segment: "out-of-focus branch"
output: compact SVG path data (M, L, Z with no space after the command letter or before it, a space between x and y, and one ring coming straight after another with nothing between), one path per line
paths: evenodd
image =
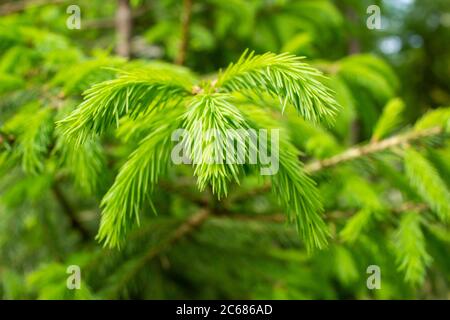
M392 148L413 142L417 140L442 134L444 131L442 127L435 127L418 131L412 131L394 136L383 140L373 142L363 145L353 147L337 155L326 159L313 161L305 165L305 171L311 174L329 168L363 157ZM259 188L255 188L247 193L239 195L229 200L231 202L244 200L269 191L271 187L270 181Z
M424 138L441 134L444 130L440 127L434 127L429 129L425 129L420 131L412 131L382 140L374 142L361 146L357 146L349 149L342 153L327 159L315 161L306 165L305 170L310 173L314 173L323 169L335 166L339 164L353 160L379 152L417 140Z
M54 196L68 218L72 227L78 231L82 237L83 240L87 240L90 239L90 235L88 231L82 224L79 220L75 212L60 188L57 182L55 182L52 187L52 189Z
M268 222L281 223L286 222L287 218L286 214L279 213L273 214L264 215L244 214L228 213L227 215L215 216L221 218L227 218L246 221L255 221ZM417 203L407 202L398 207L394 208L390 208L389 211L395 214L399 214L410 211L418 212L422 212L429 209L428 205L421 203ZM324 218L328 221L333 221L344 218L349 218L357 212L354 210L343 211L341 210L336 210L325 213Z
M92 19L84 21L83 24L83 28L92 29L103 29L114 28L116 25L116 18L106 17L104 18ZM142 16L147 13L151 10L153 9L152 3L149 3L142 6L141 6L136 10L132 10L131 12L131 16L132 20L133 20Z
M57 4L61 3L68 2L68 0L24 0L22 1L13 1L0 5L0 16L7 15L19 12L31 7L43 6L44 5Z
M349 38L348 43L348 49L347 51L349 55L357 54L361 52L360 44L358 40L355 36L356 35L353 35ZM354 9L350 7L348 7L344 9L345 11L345 15L348 21L353 22L351 23L356 23L357 18L356 13Z
M129 0L118 0L118 6L116 16L117 45L116 50L118 55L129 58L131 53L131 39L132 21L132 17L130 4Z
M138 263L134 266L116 286L116 291L120 291L135 275L138 272L144 268L150 261L175 244L182 239L190 235L194 231L198 229L210 216L210 211L203 209L194 214L191 216L183 223L156 246L151 246L147 253L141 258ZM114 299L114 296L110 297Z
M205 197L200 197L195 194L191 193L187 187L185 186L177 186L172 183L164 181L160 181L159 186L166 191L172 193L174 193L180 196L201 207L208 207L210 204L207 198Z
M179 65L183 65L185 61L189 44L189 40L190 24L192 12L192 0L183 0L183 10L181 20L181 40L179 49L177 57L175 62Z
M15 140L15 137L13 135L5 133L0 131L0 147L3 143L12 144L13 144Z

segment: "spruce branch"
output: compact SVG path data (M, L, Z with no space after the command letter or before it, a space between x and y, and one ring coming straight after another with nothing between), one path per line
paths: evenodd
M226 215L215 216L227 219L225 218L247 221L245 220L266 222L283 223L287 222L287 218L284 213L262 214L257 215L253 214L245 214L237 213L228 209L225 209ZM395 214L399 215L404 213L413 211L417 213L421 213L430 210L429 206L424 203L406 202L401 205L386 209L386 210ZM324 216L324 220L329 222L333 222L342 219L346 219L350 218L356 214L358 210L334 210L325 212Z
M399 226L394 236L395 251L397 258L398 269L405 272L405 280L414 285L423 283L425 276L427 266L431 263L432 259L426 250L425 238L421 229L421 225L423 221L422 217L414 211L410 211L402 216Z
M102 218L97 238L109 247L120 246L127 232L135 222L139 223L139 213L160 176L164 171L170 155L171 135L174 130L180 128L187 130L192 140L188 143L199 189L204 190L208 185L219 198L226 195L230 181L238 183L245 166L237 161L220 161L220 155L227 147L228 140L237 141L247 158L256 147L252 139L247 139L248 129L279 128L279 124L261 123L251 115L243 116L244 112L233 101L235 93L251 91L257 95L267 92L279 97L283 108L290 102L306 120L331 122L338 106L329 91L319 80L322 74L293 55L268 53L260 56L244 53L238 63L230 65L215 81L197 81L186 72L182 72L175 67L157 68L153 67L121 73L117 79L103 82L95 85L85 92L85 101L71 114L57 124L66 136L78 145L85 143L93 136L103 133L115 123L127 140L141 140L138 147L121 169L113 185L102 200ZM308 177L298 159L299 153L287 138L281 140L279 172L272 176L273 188L290 217L296 224L309 249L325 247L328 230L321 217L322 204L313 180ZM226 139L218 139L212 144L205 141L203 135L211 129ZM168 114L171 110L181 110L180 115ZM162 111L166 113L166 117L161 118ZM154 125L162 120L160 126Z
M23 112L18 113L5 123L2 130L8 132L6 142L13 142L16 149L22 160L22 168L26 173L35 174L41 172L44 168L44 159L48 152L51 143L53 130L52 123L52 110L49 108L40 108L39 103L33 103L25 106Z
M251 128L245 120L239 109L230 103L231 96L224 94L214 94L199 94L192 98L188 106L188 111L185 113L183 126L190 134L190 142L191 159L193 159L195 169L194 173L198 178L198 186L200 191L204 190L208 184L211 185L212 192L220 198L227 195L228 190L227 186L231 180L239 184L239 176L242 171L242 165L236 163L227 163L224 151L228 149L227 142L227 138L235 140L244 148L246 155L249 148L254 148L257 146L249 146L244 143L246 137L244 136L245 130ZM203 138L204 133L214 129L219 138L213 143Z
M179 101L184 97L190 94L191 86L191 78L185 74L166 68L151 67L129 72L122 72L119 78L99 83L93 86L85 92L85 100L75 111L62 121L58 122L58 126L62 127L65 135L75 140L78 144L82 144L93 135L103 133L114 123L119 127L119 119L125 115L129 115L134 118L143 113L147 113L156 108L161 108L175 101Z
M312 174L364 157L393 148L403 145L406 145L415 141L443 134L445 131L442 127L438 126L414 131L411 131L378 141L374 141L364 145L352 147L339 154L326 159L313 161L305 164L304 169L307 173ZM231 198L230 201L239 201L270 191L271 185L270 183L266 183L259 188L255 188L247 193Z
M417 151L412 148L408 148L405 153L404 163L406 175L411 184L422 198L445 224L450 221L450 193L444 181L442 180L437 171L429 161Z
M81 145L76 145L72 140L68 139L63 135L58 135L53 152L59 156L59 164L68 171L77 186L84 192L90 196L100 189L100 184L102 175L106 167L106 160L104 156L102 147L99 139L92 139Z
M294 222L309 252L316 248L324 248L327 244L327 239L329 235L328 229L322 218L323 208L320 195L315 183L304 170L303 163L299 161L300 152L297 149L291 142L288 133L283 130L279 136L278 151L279 165L278 172L270 176L271 181L268 185L277 197L280 203L285 209L290 221ZM270 129L279 128L278 122L273 119L270 114L255 106L249 105L241 106L241 110L247 118L247 122L254 128L259 129ZM274 151L269 149L271 153Z
M266 53L262 55L256 55L252 52L248 53L247 50L235 64L231 64L222 72L220 72L217 82L216 87L220 88L226 92L233 92L245 90L250 90L261 95L267 92L279 99L283 110L288 103L292 104L301 116L309 121L317 122L322 121L331 124L338 109L338 105L332 96L330 90L318 80L323 76L321 72L301 61L303 58L286 53L277 55L273 53Z
M412 131L382 140L373 142L365 145L353 147L347 150L342 153L327 159L315 161L305 165L305 169L310 173L314 173L334 166L379 152L416 141L429 137L435 136L443 133L444 129L441 127L434 127L428 129L417 131Z
M138 147L130 156L128 160L122 167L112 186L103 198L101 205L103 209L101 221L97 239L103 242L105 246L116 247L120 247L125 235L135 222L139 224L139 215L145 200L150 200L150 195L160 176L166 169L168 165L171 151L171 132L177 128L180 123L175 121L168 123L163 119L159 121L155 121L153 129L149 135L143 139Z

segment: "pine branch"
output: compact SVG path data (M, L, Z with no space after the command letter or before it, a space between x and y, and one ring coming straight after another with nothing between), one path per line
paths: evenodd
M226 194L230 180L239 183L239 175L244 172L244 167L240 161L227 162L223 157L229 140L237 141L244 150L244 156L249 158L256 146L252 138L248 137L248 130L257 128L268 129L255 120L248 124L253 115L243 116L244 111L237 108L231 101L233 92L251 90L256 95L267 92L279 97L283 108L288 103L292 104L305 119L313 121L323 120L330 123L337 108L337 104L326 87L319 80L322 74L293 55L268 53L260 56L244 53L238 62L229 66L216 81L197 82L185 72L173 69L154 69L125 72L118 78L95 85L86 92L86 99L72 114L57 124L63 127L64 133L78 144L85 143L92 136L103 133L115 123L118 128L120 123L126 139L143 139L121 170L114 183L102 201L103 210L98 239L111 247L118 246L134 222L139 222L139 213L163 169L162 163L167 163L170 152L170 139L174 129L183 128L189 133L188 156L193 162L200 191L210 186L219 199ZM298 160L299 152L287 139L282 139L279 172L271 177L274 191L297 227L309 250L325 247L328 231L321 217L323 209L318 191L313 180L307 176ZM171 109L181 110L185 115L171 117L168 113L160 127L154 127L155 117ZM202 138L204 133L212 130L221 136L212 144ZM270 127L278 128L280 124L276 123ZM273 170L260 165L260 169ZM180 125L168 130L174 124Z
M162 108L170 103L178 102L184 97L191 94L191 79L187 74L165 67L152 66L129 72L124 72L116 79L102 82L93 86L85 92L85 101L65 119L58 122L58 126L62 127L65 135L81 144L94 135L103 133L113 124L119 125L119 119L127 115L134 118L143 113L148 113L157 108Z
M315 161L305 165L305 169L310 173L314 173L322 170L328 168L350 161L392 148L398 146L404 145L417 140L442 134L444 131L442 127L435 127L419 131L412 131L389 138L364 145L351 148L342 153L327 159Z
M308 252L312 252L316 248L322 249L326 247L329 234L327 227L322 218L323 208L320 195L313 180L307 174L298 159L299 153L295 147L282 141L280 147L280 159L279 170L277 174L271 176L272 189L285 209L290 220L295 222L297 228L306 246Z
M242 165L236 163L228 163L225 158L224 150L228 150L227 139L233 139L239 142L245 150L244 154L247 154L247 150L253 147L245 145L245 140L244 131L250 128L243 116L237 108L230 103L231 96L224 94L198 94L191 100L184 118L183 126L189 133L191 140L187 142L195 168L194 174L198 177L198 187L201 192L210 184L212 192L220 198L227 195L228 189L227 185L232 180L239 184L239 176L242 171ZM203 135L210 130L215 130L215 133L220 137L212 143L203 138Z
M450 193L445 183L439 175L437 171L428 160L428 159L412 148L408 148L405 153L404 162L406 175L411 184L422 198L438 216L444 223L450 221Z
M425 138L436 136L444 133L444 129L441 127L434 127L425 129L417 131L412 131L385 139L379 141L375 141L365 145L353 147L335 156L328 158L329 159L318 160L308 163L304 166L304 170L308 173L313 174L332 167L354 160L393 148L397 146L403 145ZM270 191L271 185L269 181L259 188L255 188L247 193L233 197L228 201L239 201Z
M264 214L255 215L253 214L242 214L231 211L227 209L224 209L226 215L218 215L215 217L228 218L246 221L245 220L266 222L283 223L287 222L287 218L284 213ZM423 203L406 202L399 206L393 207L388 209L388 211L393 213L399 215L405 212L413 211L419 213L429 210L429 206L427 204ZM324 216L324 220L329 221L336 221L342 219L347 219L355 215L358 212L355 210L334 210L332 211L325 212Z
M278 136L278 147L276 151L268 148L269 153L275 152L276 156L279 160L279 164L277 172L270 176L272 190L285 210L290 221L295 223L298 231L304 241L309 252L316 248L324 248L327 244L328 230L322 218L323 208L319 191L317 189L315 183L307 174L304 169L303 164L299 159L300 153L296 147L291 143L290 138L287 132L283 131ZM255 106L249 105L240 107L252 128L269 130L279 128L279 123L272 118L270 114ZM271 135L268 139L272 139Z
M358 239L363 232L367 231L370 226L373 222L375 214L374 210L370 208L363 207L363 208L359 210L347 220L344 227L339 231L339 236L344 242L353 243Z
M250 90L257 94L262 95L268 93L275 97L279 97L283 111L288 103L293 105L300 115L306 120L316 122L322 121L331 124L336 113L339 107L331 94L330 90L318 80L323 76L321 72L314 68L303 62L301 57L296 56L285 53L277 55L271 52L261 55L256 55L252 52L248 53L247 50L235 64L230 64L227 69L219 74L216 87L226 92L232 92Z
M171 150L171 134L179 125L178 121L168 122L162 117L157 121L153 122L153 130L143 139L138 147L130 156L128 160L122 167L112 186L103 198L101 205L103 209L101 221L97 239L103 242L105 246L118 247L123 243L124 236L134 223L139 223L139 214L146 199L150 200L150 195L159 178L165 171L169 162Z
M16 149L21 157L23 170L27 173L35 174L41 172L44 167L44 159L48 152L51 143L53 130L52 121L52 110L49 108L43 108L37 103L32 103L23 107L22 112L17 113L4 124L3 130L8 132L8 140L13 141Z
M394 238L395 250L397 258L398 269L405 272L405 280L413 285L422 284L425 278L426 269L432 261L431 256L427 253L426 248L425 238L421 229L422 217L413 210L402 216L398 229L395 234Z
M75 183L75 185L88 195L94 194L100 187L101 178L106 166L106 160L104 156L102 146L98 138L87 141L84 145L75 145L73 140L66 139L64 135L58 135L55 147L53 151L58 154L59 158L58 158L60 165L68 171Z

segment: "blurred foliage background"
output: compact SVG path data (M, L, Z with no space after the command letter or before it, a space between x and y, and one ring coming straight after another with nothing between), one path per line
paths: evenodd
M81 299L130 298L153 299L195 298L304 299L376 299L449 298L450 272L450 191L450 150L448 133L450 113L450 2L446 0L158 0L76 1L0 0L0 297L4 299ZM54 125L83 101L82 92L98 82L114 78L118 69L140 68L156 61L180 64L205 77L213 77L218 70L237 60L246 48L258 52L287 52L308 57L306 61L326 74L341 108L333 127L310 124L289 111L273 114L284 124L318 186L325 209L324 217L331 233L329 248L308 254L294 227L286 221L278 202L258 176L248 176L220 202L206 192L198 192L190 167L176 167L161 180L153 196L157 216L150 206L141 215L140 226L133 229L121 250L103 248L95 239L100 219L99 203L136 143L127 140L127 128L110 133L79 150L69 144ZM80 265L82 283L80 291L66 289L67 266ZM382 273L380 290L369 290L366 285L368 265L379 265ZM380 6L382 29L371 30L366 25L369 5ZM67 28L68 6L77 5L81 10L81 29ZM274 101L260 101L269 109Z

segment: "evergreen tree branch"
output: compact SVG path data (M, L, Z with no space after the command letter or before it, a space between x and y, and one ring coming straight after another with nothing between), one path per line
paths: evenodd
M80 145L94 135L102 133L115 123L118 127L120 118L129 115L134 118L143 113L148 113L157 108L162 108L168 104L178 102L184 97L191 94L192 80L187 74L165 67L152 66L129 72L124 72L116 79L102 82L93 86L85 92L85 101L66 118L57 124L63 128L64 134L73 139Z
M428 159L412 148L408 148L405 153L404 162L405 170L407 178L423 200L427 203L444 223L450 221L450 193L445 183L439 175L437 171Z
M414 141L429 137L435 136L443 133L444 129L441 127L435 127L419 131L412 131L382 140L373 142L362 146L353 147L347 150L342 153L327 159L315 161L305 165L305 169L310 173L314 173L334 166L379 152L398 146L407 144Z
M394 237L395 251L397 258L398 269L405 272L405 280L413 285L422 284L425 279L426 269L430 264L432 260L426 249L426 243L424 235L421 229L421 225L423 221L422 217L414 211L411 211L402 216L397 230Z
M198 178L197 182L200 191L203 191L207 185L211 186L212 192L220 198L227 195L229 182L232 181L239 183L239 176L242 171L242 166L237 163L228 163L225 158L224 150L227 150L227 138L234 139L240 143L246 151L253 146L248 146L244 143L245 137L243 130L250 128L242 114L234 105L230 103L231 96L227 94L215 94L199 94L193 97L184 116L183 127L189 132L190 138L187 144L189 147L190 157L193 161L195 169L194 173ZM201 137L210 130L214 130L216 134L221 137L213 143Z
M436 136L444 133L444 129L439 126L435 127L409 132L378 141L371 142L365 145L352 147L341 153L332 157L322 160L318 160L305 164L304 169L307 173L316 173L329 168L354 160L379 152L380 152L402 145L406 144L425 138ZM259 188L256 188L244 194L238 195L229 199L230 202L244 200L269 191L272 187L269 181Z
M297 229L307 248L310 252L317 248L320 249L326 247L329 234L327 227L322 219L323 207L320 195L315 183L308 175L305 171L303 164L299 159L300 153L296 147L291 143L289 135L283 130L279 136L278 149L273 151L271 146L267 148L271 153L276 154L279 160L279 166L277 172L270 176L272 190L285 210L290 220L296 224ZM270 114L255 106L247 105L241 109L252 128L261 129L265 130L279 128L279 123L272 118ZM270 132L269 140L273 139Z
M292 104L300 115L306 120L316 122L323 121L328 124L332 123L339 106L332 96L330 90L318 80L324 76L321 72L306 63L302 62L302 58L286 53L280 54L268 53L261 55L256 55L252 52L248 53L247 50L235 64L230 64L227 69L220 73L216 85L217 89L227 92L233 92L245 90L250 90L255 93L261 95L268 93L279 98L283 111L287 104Z
M140 143L128 160L122 167L112 186L103 198L101 205L103 209L101 222L97 238L107 246L114 247L119 247L123 241L125 235L134 223L139 223L139 214L147 199L152 206L150 196L154 187L158 181L161 174L165 172L170 158L171 148L170 133L178 127L179 122L175 121L168 123L163 116L158 119L154 119L152 130Z
M219 215L215 217L229 218L233 219L247 221L245 220L268 222L281 223L285 223L287 219L286 215L282 213L266 214L261 214L257 215L253 214L242 214L238 213L225 209L226 215ZM424 203L407 202L397 207L389 208L388 211L398 215L407 212L413 211L418 213L423 212L429 210L429 206ZM329 221L335 221L341 219L346 219L351 217L358 211L354 210L334 210L332 211L325 212L324 216L324 220Z

